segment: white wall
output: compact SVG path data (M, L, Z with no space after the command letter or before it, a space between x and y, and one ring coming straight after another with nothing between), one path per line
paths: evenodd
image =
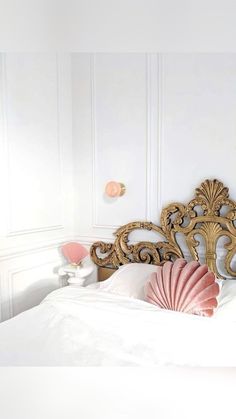
M165 54L161 59L161 84L162 98L160 112L161 127L159 140L161 144L161 200L164 205L171 200L188 200L191 196L193 189L205 178L217 178L221 180L230 188L231 196L236 199L235 169L236 141L236 54Z
M172 201L188 202L192 197L195 188L206 178L218 178L230 187L231 196L236 198L235 172L236 140L236 54L72 54L73 132L75 152L76 178L76 233L78 238L85 243L91 243L98 238L111 240L116 226L135 220L145 220L158 221L161 208ZM104 187L108 180L123 181L127 187L127 194L116 200L108 200L104 195Z
M158 223L161 208L172 201L186 202L192 197L194 188L204 179L218 177L230 187L231 195L236 198L236 188L234 180L236 119L236 54L110 54L21 54L0 54L0 187L2 199L0 209L0 319L5 319L40 302L46 293L60 285L54 269L62 263L58 250L61 243L75 238L88 245L99 239L112 240L114 231L119 225L135 220L150 220ZM104 194L105 183L110 180L123 181L128 189L124 196L116 200L108 200Z
M58 245L69 238L73 232L73 180L71 118L71 74L70 59L69 55L9 53L1 54L0 69L0 187L2 197L0 209L0 300L1 306L0 315L3 320L40 302L47 293L60 285L54 268L62 263L58 250Z

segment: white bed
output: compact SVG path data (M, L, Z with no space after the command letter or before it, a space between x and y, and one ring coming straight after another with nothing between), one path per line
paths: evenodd
M69 286L52 292L40 305L21 314L12 319L0 324L0 366L146 366L169 365L192 366L236 366L236 319L230 319L224 313L224 301L212 318L191 315L183 313L159 309L155 306L144 301L91 287L83 288Z
M151 366L162 365L223 367L236 366L236 280L225 280L220 294L218 307L213 317L209 318L160 309L144 300L144 286L150 273L159 265L172 258L180 258L183 254L176 237L177 232L184 235L193 259L198 259L197 250L199 244L194 235L202 235L205 241L205 261L211 270L220 278L216 247L220 237L226 236L224 263L226 274L235 278L236 273L232 268L232 262L236 252L236 202L229 198L228 191L221 182L215 180L204 182L196 191L195 198L185 206L178 203L172 204L163 210L161 218L161 227L145 222L130 223L117 229L115 243L96 242L91 249L91 258L102 269L108 265L114 268L121 267L106 281L83 288L68 286L53 292L38 306L0 324L0 366ZM137 228L151 230L164 237L164 241L150 242L145 241L130 245L128 241L128 235ZM200 206L200 216L197 210Z

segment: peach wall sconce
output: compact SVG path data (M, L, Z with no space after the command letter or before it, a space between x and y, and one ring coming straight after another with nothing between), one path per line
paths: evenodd
M125 193L126 189L124 184L115 181L111 181L107 183L105 189L105 193L108 197L115 198L122 196Z

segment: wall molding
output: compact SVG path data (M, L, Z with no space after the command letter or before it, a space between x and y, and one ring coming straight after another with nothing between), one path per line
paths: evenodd
M163 59L162 54L159 53L158 56L158 106L158 122L157 145L157 200L157 215L158 219L160 219L162 208L163 210L162 197L162 160L163 154L162 156L163 133Z
M31 264L25 265L19 268L13 269L9 269L7 272L7 279L9 295L9 312L8 314L10 318L16 315L14 311L14 301L13 288L13 284L14 276L20 273L25 272L36 269L39 269L45 266L50 265L55 265L59 262L58 261L54 259L49 261L36 264Z
M97 184L96 180L97 166L98 168L97 161L97 145L96 120L97 122L96 113L96 90L95 73L96 61L95 54L90 54L90 77L91 99L91 130L92 152L92 229L110 229L115 230L120 226L116 225L111 225L107 224L103 225L97 222Z
M158 154L158 144L159 140L158 129L158 104L159 89L158 82L158 54L151 54L147 53L145 59L146 57L146 145L146 155L145 159L146 167L146 200L145 219L148 221L156 221L158 214L158 196L159 192L157 190L157 170L158 162L160 158ZM96 64L95 54L90 54L90 66L91 106L91 131L92 153L92 227L95 229L115 230L119 228L119 225L107 224L99 224L97 220L97 186L96 182L97 164L97 149L96 118L96 84L95 80Z
M72 241L75 240L75 236L64 236L57 239L50 240L46 240L28 245L23 245L16 247L11 247L3 249L0 250L0 262L19 257L25 256L43 251L47 251L48 250L57 248L66 242Z
M153 161L152 157L154 154L152 151L152 129L151 131L152 125L152 100L153 98L151 72L151 58L150 54L146 54L146 203L145 218L146 220L151 219L151 207L152 183L152 179L153 179L151 175L153 167L152 162Z
M31 234L41 232L45 232L57 230L61 230L65 228L62 222L59 224L53 224L48 226L27 228L25 229L14 229L12 226L11 210L12 206L11 199L11 193L10 174L11 170L10 161L9 140L8 131L7 99L8 95L7 76L7 72L6 53L1 53L2 73L2 88L3 92L2 97L2 105L4 140L4 146L6 155L7 167L6 180L7 178L7 196L8 208L6 220L6 237L12 237L20 235ZM61 206L59 210L61 212L60 216L61 222L63 219L63 209L62 174L62 154L60 136L60 98L59 63L58 54L56 54L56 70L57 96L56 100L57 104L57 148L59 163L59 174L60 182L59 180Z
M8 205L8 210L10 207L10 182L9 175L10 171L9 152L8 130L7 111L6 109L7 105L7 87L6 64L6 53L1 53L2 78L2 112L3 130L3 134L4 142L3 140L6 166L5 175L6 180L6 184L5 195L6 193L5 201ZM6 237L10 230L10 220L9 215L10 211L6 211L5 217L6 227Z
M91 103L91 130L92 152L92 227L95 229L110 229L114 230L118 228L118 225L113 225L105 224L107 225L102 225L97 222L97 184L96 180L97 166L98 168L97 161L97 144L96 121L97 121L96 114L96 92L95 71L96 63L95 54L90 54L90 79L91 97L90 95Z
M81 243L82 244L89 246L91 246L94 242L98 241L111 242L115 239L108 236L103 236L103 237L99 235L100 236L92 235L94 236L84 235L76 235L75 240Z
M21 230L11 231L5 236L8 237L14 237L29 234L35 233L46 232L57 230L63 230L64 228L64 226L59 224L60 225L54 225L46 226L41 228L34 227L36 228Z
M70 141L70 126L71 120L69 96L71 87L70 80L70 67L67 55L54 53L34 59L34 55L19 56L2 53L0 57L0 116L1 170L1 190L3 199L1 209L2 221L0 235L0 321L5 320L27 307L37 304L43 295L60 285L60 280L57 280L56 269L64 263L64 259L60 251L61 244L75 240L72 228L72 224L68 219L72 213L70 197L67 202L69 193L67 187L72 188L72 177L71 166L72 150ZM28 85L28 75L32 66L33 73L31 85L33 91L25 98L26 102L22 109L23 115L22 121L27 122L26 118L32 107L32 121L39 121L37 139L43 143L39 145L40 158L44 152L43 146L47 147L47 137L43 138L44 133L48 134L47 126L52 136L49 151L54 158L53 167L55 167L53 178L57 193L56 205L52 194L50 183L50 163L44 171L43 184L49 184L42 196L50 197L42 203L43 211L45 206L45 218L36 215L25 221L23 226L17 212L17 205L15 191L18 173L14 163L18 157L17 153L23 143L27 150L26 141L18 141L16 128L20 114L18 115L25 89ZM30 158L33 166L38 157L32 145L29 156L23 155L23 162ZM20 66L19 83L22 79L19 92L14 90L18 85L13 77L19 72L15 64L19 59ZM41 107L47 97L47 88L51 97L46 111ZM27 128L26 134L34 136L34 125ZM33 179L28 185L34 196L37 192L33 190ZM70 164L70 176L63 176ZM37 99L36 90L40 92L43 88L42 94ZM41 108L45 121L41 117L38 112ZM37 211L37 207L32 200L32 208ZM25 209L21 201L21 211ZM40 75L41 67L45 73ZM18 111L12 115L12 109ZM36 178L38 172L34 171ZM40 161L38 166L42 168Z
M58 240L49 240L42 242L35 243L34 245L20 246L16 248L10 248L0 252L1 275L0 276L0 322L9 318L15 315L14 310L14 296L12 290L12 282L15 274L33 269L40 269L47 265L53 265L55 268L63 264L63 259L59 249L61 245L68 241L76 240L70 236L66 236L56 239ZM34 286L34 280L32 277L32 286ZM8 268L16 265L16 268ZM49 254L52 252L53 250L53 255ZM61 286L59 282L59 287Z
M157 145L158 137L157 129L158 127L158 58L157 54L146 54L146 99L147 97L146 112L147 129L146 140L146 220L155 222L157 219L158 206L157 201L157 173L158 157L157 153L158 149Z

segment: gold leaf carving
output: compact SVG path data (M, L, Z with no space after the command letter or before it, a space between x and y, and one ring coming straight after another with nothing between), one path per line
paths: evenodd
M185 238L186 244L193 259L199 260L198 249L200 243L196 238L197 234L203 238L205 245L205 261L213 272L220 278L216 262L217 257L216 252L217 243L220 237L225 236L228 240L224 246L227 252L224 262L226 272L231 276L236 277L236 273L231 266L233 257L236 252L236 229L234 223L236 219L236 202L229 198L228 188L223 185L223 183L215 179L216 180L206 180L196 189L194 198L186 205L179 203L172 203L162 210L160 223L160 227L150 222L143 222L139 221L130 223L120 227L115 233L115 239L114 243L95 242L91 247L91 256L94 262L100 266L105 266L118 267L124 264L133 262L154 264L159 265L168 260L173 260L179 257L183 257L183 251L178 243L176 239L176 234L181 233ZM129 238L130 233L139 229L155 232L164 239L156 242L143 241L136 243L130 243ZM225 215L221 214L223 206L225 211Z

